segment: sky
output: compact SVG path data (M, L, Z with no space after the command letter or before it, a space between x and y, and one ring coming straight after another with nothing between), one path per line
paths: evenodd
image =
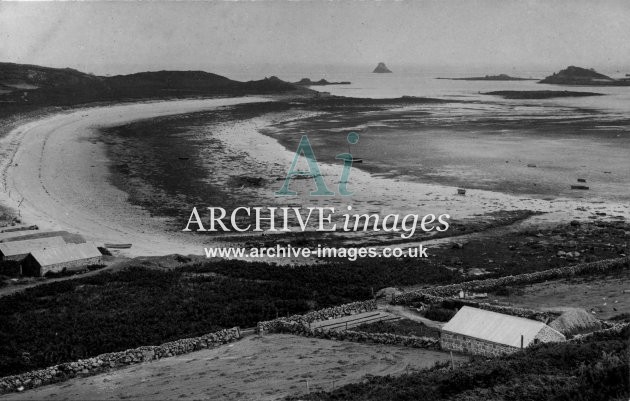
M630 1L561 0L547 1L474 0L412 1L314 1L305 1L119 2L92 1L76 2L0 2L0 61L67 67L100 74L111 74L162 69L242 70L260 65L280 68L310 64L368 66L372 68L381 60L391 67L408 65L430 67L541 66L554 71L574 64L589 67L630 65Z

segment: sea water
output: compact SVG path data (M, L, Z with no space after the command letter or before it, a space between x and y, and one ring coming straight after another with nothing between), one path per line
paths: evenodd
M539 84L538 80L554 72L550 70L467 70L463 68L432 68L408 67L386 74L371 73L369 68L323 66L307 68L284 69L268 66L257 70L231 70L226 75L232 79L249 80L274 75L286 81L295 82L304 79L352 82L348 85L313 86L312 89L336 95L366 98L391 98L413 96L443 99L449 103L417 105L388 112L377 112L355 116L328 114L304 124L294 123L286 127L279 127L275 136L291 150L301 135L306 134L316 143L326 143L329 147L342 146L345 136L351 130L361 133L361 141L351 150L355 155L364 159L364 163L355 167L396 179L426 182L544 197L580 197L607 200L630 200L630 87L582 87ZM551 99L511 100L483 93L502 90L525 91L540 90L597 92L604 96L574 97L560 97ZM496 75L503 73L517 77L535 79L522 81L474 81L439 79ZM578 178L587 180L588 191L572 190ZM619 79L626 70L602 71ZM327 153L335 154L332 149L326 149Z

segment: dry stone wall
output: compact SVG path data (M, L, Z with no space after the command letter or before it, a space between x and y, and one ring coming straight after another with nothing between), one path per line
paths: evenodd
M276 333L281 333L341 341L348 341L366 343L407 346L405 347L432 349L440 349L440 342L438 338L410 336L405 336L387 333L372 333L349 330L325 330L320 328L312 329L298 322L286 320L275 324Z
M94 357L73 362L68 362L42 369L21 374L0 378L0 394L4 393L20 391L70 379L74 377L81 377L95 375L112 369L187 353L207 348L211 348L234 341L240 338L240 331L238 327L226 329L198 337L182 339L155 346L143 346L138 348L117 352L102 354Z
M446 297L453 297L461 290L473 292L488 292L509 286L528 284L583 274L602 272L624 267L628 267L628 258L624 257L563 267L536 272L490 279L480 280L475 280L454 284L407 292L393 297L392 304L407 304L418 301L423 302L434 300L438 301Z
M327 320L375 310L377 309L376 300L369 300L350 303L315 311L302 315L294 315L284 318L280 318L268 321L259 322L257 326L257 332L260 334L279 332L279 327L284 327L287 322L295 322L307 327L311 322Z
M311 312L304 315L298 315L267 321L259 322L257 330L259 334L281 333L326 339L381 344L397 345L417 348L440 349L439 339L427 337L404 336L387 333L371 333L349 330L336 330L311 329L309 324L315 321L321 321L376 310L377 305L374 300L356 302Z

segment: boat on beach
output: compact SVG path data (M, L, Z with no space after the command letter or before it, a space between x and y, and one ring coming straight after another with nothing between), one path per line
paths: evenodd
M132 244L130 243L123 243L117 244L109 243L105 243L104 246L105 248L114 249L128 249L132 247Z

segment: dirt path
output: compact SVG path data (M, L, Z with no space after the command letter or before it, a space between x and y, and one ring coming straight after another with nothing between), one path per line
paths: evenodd
M160 221L140 208L126 203L127 195L108 183L108 165L104 145L99 142L95 128L118 125L141 119L206 110L242 103L269 100L263 98L243 97L235 98L185 100L139 103L81 109L55 115L28 123L13 130L0 141L0 146L11 155L0 163L1 179L0 200L8 206L18 210L23 221L51 230L65 230L82 234L88 241L122 243L133 243L133 247L125 254L130 256L201 253L200 245L184 241L174 234L170 234L155 228Z
M308 385L310 391L327 390L346 384L360 381L364 375L399 375L406 372L433 366L436 361L450 361L450 355L443 352L393 346L371 345L309 338L287 335L272 335L263 337L252 336L235 343L217 348L143 364L101 375L77 379L24 392L4 395L0 399L29 400L62 399L79 400L136 399L148 400L171 399L276 400L292 394L304 394ZM466 357L455 355L455 363L466 361Z
M425 324L428 327L436 328L437 329L441 329L445 323L434 321L426 318L412 310L404 306L398 305L387 305L382 309L386 312L396 316L414 321Z

